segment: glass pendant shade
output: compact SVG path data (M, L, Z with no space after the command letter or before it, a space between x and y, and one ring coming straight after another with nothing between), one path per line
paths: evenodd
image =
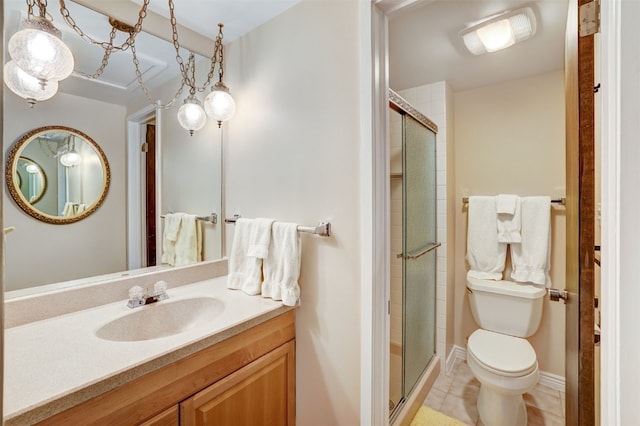
M74 149L68 152L67 152L60 157L60 162L63 166L68 167L72 167L77 165L80 164L81 160L81 156Z
M213 87L211 92L207 96L204 101L204 107L207 115L214 119L218 122L218 126L220 127L221 123L232 118L235 112L235 102L229 92L229 89L221 82L217 82Z
M33 106L36 101L44 101L54 96L58 89L58 81L50 81L43 87L38 79L28 74L18 67L15 61L11 60L4 65L4 80L9 89L19 96L25 99Z
M14 34L9 40L8 49L11 57L23 71L40 80L41 84L45 86L49 80L59 81L69 76L74 69L74 59L70 50L60 38L61 32L48 20L41 17L32 16L23 22L24 29Z
M183 104L179 109L177 115L178 120L181 126L187 130L189 130L190 135L193 135L194 131L200 130L206 123L206 115L204 110L201 105L201 102L193 95L186 98Z

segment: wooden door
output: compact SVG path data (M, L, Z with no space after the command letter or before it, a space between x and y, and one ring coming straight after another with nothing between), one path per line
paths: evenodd
M295 425L295 381L294 342L288 342L244 367L196 394L180 404L180 419L182 425L198 426L205 425L223 425L227 426L240 425Z
M594 225L595 207L594 146L594 36L579 36L579 26L578 9L588 0L570 0L567 27L565 61L566 121L567 249L566 285L568 293L566 316L566 425L595 425L594 372Z
M146 137L145 141L146 147L145 173L146 203L146 266L154 266L157 264L156 253L156 184L156 151L155 136L156 130L154 124L147 124L146 129Z

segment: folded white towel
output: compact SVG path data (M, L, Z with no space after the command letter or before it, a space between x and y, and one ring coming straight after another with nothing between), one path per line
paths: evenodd
M250 232L249 239L249 244L247 254L249 256L265 259L267 257L269 246L271 239L271 229L274 219L256 218Z
M87 208L86 204L80 203L75 208L75 214L79 214L83 213L86 209Z
M255 295L260 294L261 289L262 263L262 259L247 255L250 242L250 236L255 225L255 220L239 218L236 222L233 240L228 264L229 270L227 283L227 287L231 289L239 289L250 295Z
M498 214L505 214L512 215L515 213L517 204L519 203L519 196L512 194L498 194L496 202L496 210Z
M550 223L550 196L539 196L535 197L521 197L522 233L522 243L511 245L511 256L513 269L511 275L512 279L519 282L529 282L550 287L551 283L549 274L550 268L550 246L551 242Z
M496 196L469 196L467 243L467 251L466 258L470 267L468 276L481 279L501 280L506 258L506 245L498 243L496 201Z
M520 197L516 195L506 194L500 194L496 198L498 241L501 243L521 243L521 218Z
M300 292L298 281L300 272L301 254L300 238L297 229L297 225L293 223L287 223L275 222L272 226L272 233L271 240L267 257L264 262L264 281L262 285L262 296L282 301L285 306L294 306L298 303Z
M175 265L176 255L175 246L184 213L171 213L166 215L165 216L163 231L163 237L162 246L163 250L161 258L162 263L171 265Z
M179 266L188 265L196 263L201 259L201 255L198 251L198 230L199 224L194 214L183 214L175 243L175 266Z

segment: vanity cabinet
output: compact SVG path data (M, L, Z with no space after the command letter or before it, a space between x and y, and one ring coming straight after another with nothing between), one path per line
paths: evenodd
M161 368L135 379L42 421L40 425L142 425L146 426L205 425L295 425L295 311L291 310L205 348L187 357L168 364Z
M290 379L295 375L293 342L289 342L187 399L180 404L180 424L192 426L218 425L295 425L294 408L291 404L295 394L295 381Z

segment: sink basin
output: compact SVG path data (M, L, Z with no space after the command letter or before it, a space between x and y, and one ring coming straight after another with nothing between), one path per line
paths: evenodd
M210 297L200 297L175 300L170 299L132 309L130 313L110 321L96 330L95 335L102 339L112 341L141 341L160 338L175 335L203 325L212 324L216 317L220 315L224 309L224 304L221 300Z

